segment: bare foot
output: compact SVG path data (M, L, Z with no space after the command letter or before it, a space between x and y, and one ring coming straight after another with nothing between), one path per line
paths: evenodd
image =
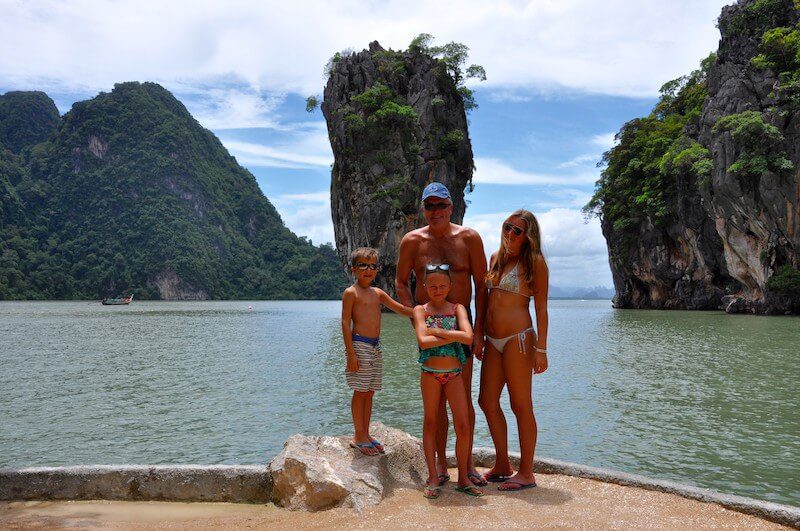
M498 490L505 491L513 491L531 488L536 486L536 483L534 474L525 474L517 473L498 486Z
M484 477L484 476L477 471L473 469L473 471L470 471L467 475L470 482L474 485L480 487L487 486L488 482Z
M513 475L514 473L513 469L509 468L504 468L495 466L486 472L483 476L487 481L495 483L504 481Z

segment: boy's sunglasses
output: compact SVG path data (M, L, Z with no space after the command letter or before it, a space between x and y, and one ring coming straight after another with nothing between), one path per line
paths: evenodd
M438 270L443 271L449 271L450 269L450 265L448 264L426 264L426 271L429 272L434 272Z
M451 206L451 203L445 202L440 203L424 203L424 209L427 211L432 211L443 210Z
M517 226L511 224L507 222L506 221L503 225L503 231L506 233L513 231L513 232L516 236L520 236L524 233L523 229Z
M357 263L354 267L357 269L364 271L367 270L379 270L381 266L377 264Z

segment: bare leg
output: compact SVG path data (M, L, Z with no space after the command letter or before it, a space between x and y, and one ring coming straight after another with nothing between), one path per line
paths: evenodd
M532 394L533 357L530 353L533 348L533 340L529 340L526 346L526 352L520 352L518 341L513 339L506 345L502 358L503 366L507 381L511 403L511 407L517 419L518 430L519 434L521 459L518 473L511 479L515 482L526 484L535 482L533 467L535 446L537 439L537 427L533 409Z
M473 486L473 482L469 479L470 443L467 397L464 387L463 382L459 381L463 376L463 371L462 374L449 381L444 387L444 392L450 405L451 410L453 414L453 422L456 433L456 453L458 472L458 482L459 486Z
M474 476L473 483L479 486L485 485L486 483L481 474L476 470L472 453L473 452L475 421L475 411L472 399L472 377L474 365L474 357L469 357L463 365L462 370L461 378L465 388L467 405L467 419L469 423L469 433L468 437L469 447L468 469L470 474Z
M423 402L423 448L429 475L428 480L428 484L432 486L438 486L440 483L436 463L437 430L439 423L439 403L444 394L438 381L429 373L422 372L420 379L420 386Z
M481 379L479 399L479 404L485 415L496 452L496 460L494 466L488 471L486 475L505 476L510 476L514 473L508 457L507 425L505 416L500 405L500 396L506 383L501 354L491 344L487 342L485 353L481 368Z
M371 441L372 439L369 433L369 425L370 423L373 404L374 391L369 391L365 393L365 401L363 415L362 424L367 435L367 439Z
M440 398L438 406L436 437L436 451L438 458L437 467L440 475L448 473L446 453L446 447L449 428L449 422L446 405L446 399L444 393L440 393Z
M354 391L351 403L351 412L353 420L355 433L354 436L354 442L360 444L371 443L368 433L368 423L369 413L366 412L368 402L371 402L371 396L372 392L364 392ZM378 452L373 448L360 448L361 452L368 455L373 455ZM364 423L367 419L367 424Z

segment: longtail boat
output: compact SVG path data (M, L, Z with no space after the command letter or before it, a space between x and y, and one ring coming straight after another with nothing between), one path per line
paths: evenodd
M131 303L133 299L134 295L132 293L129 297L113 298L105 298L100 301L104 305L127 305Z

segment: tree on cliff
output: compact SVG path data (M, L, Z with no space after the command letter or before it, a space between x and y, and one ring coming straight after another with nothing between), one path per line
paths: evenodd
M407 51L414 53L424 53L442 62L454 82L461 97L464 108L467 113L479 107L474 98L474 91L465 86L465 82L470 79L477 79L484 82L487 78L485 69L482 65L473 64L464 69L469 53L469 47L463 43L451 42L441 46L431 46L435 38L431 34L421 33L411 41ZM327 78L332 73L335 66L341 59L354 53L353 49L349 48L334 54L325 65L324 72ZM320 97L313 95L306 98L306 112L312 112L320 105Z

